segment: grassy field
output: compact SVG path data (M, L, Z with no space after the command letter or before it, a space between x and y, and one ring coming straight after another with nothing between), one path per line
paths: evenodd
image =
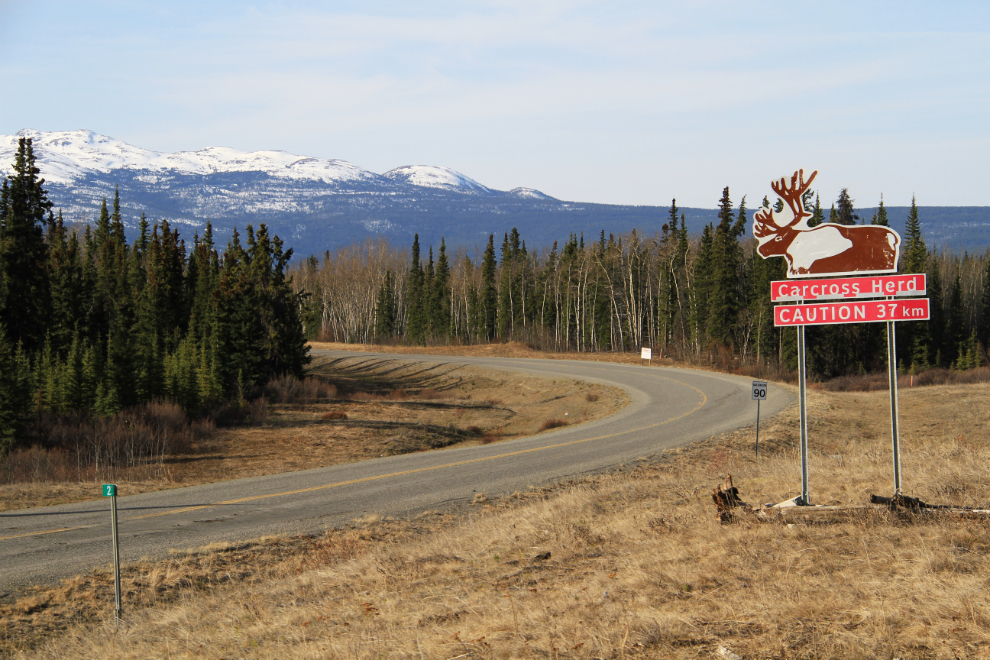
M111 625L112 587L108 574L89 574L0 607L0 638L7 655L18 657L211 658L733 658L990 658L990 521L874 508L836 516L766 522L743 516L731 524L719 524L709 493L730 473L746 502L777 502L800 491L796 409L761 424L760 459L753 456L753 428L673 451L605 475L492 500L481 494L467 511L433 511L405 520L364 519L317 536L260 540L177 553L168 561L130 565L125 580L126 621L118 630ZM988 384L905 389L901 391L904 492L932 503L990 507ZM865 504L871 494L892 495L887 393L812 392L810 397L811 495L816 504Z

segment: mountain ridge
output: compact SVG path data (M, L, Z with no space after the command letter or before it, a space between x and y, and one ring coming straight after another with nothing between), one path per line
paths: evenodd
M247 152L228 147L209 147L195 151L169 153L150 151L88 130L44 132L25 128L14 135L0 136L0 175L9 173L20 136L32 138L37 161L51 198L69 222L87 222L97 218L103 199L112 199L115 188L120 192L125 225L132 236L142 212L153 222L162 218L200 233L209 219L221 245L234 228L265 223L300 255L319 254L347 244L378 237L408 245L416 233L424 245L437 245L444 237L449 248L482 248L490 233L499 236L517 226L528 245L537 249L579 234L592 241L602 233L619 235L635 230L652 236L669 217L669 207L601 204L562 201L532 188L518 187L506 192L492 189L466 175L444 166L405 165L379 175L343 160L301 156L278 150ZM929 243L956 249L982 249L990 245L990 207L920 207L924 234ZM706 223L717 221L717 209L683 208L689 231L699 233ZM903 232L907 208L887 207L894 228ZM856 209L862 217L869 218L874 209Z

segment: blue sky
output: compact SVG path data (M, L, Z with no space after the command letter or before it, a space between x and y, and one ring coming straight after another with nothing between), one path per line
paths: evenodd
M751 206L770 193L769 182L800 167L820 170L816 184L826 205L846 186L859 206L909 204L913 193L921 205L990 205L990 2L539 2L169 2L0 2L0 135L26 128L50 130L90 129L151 150L175 151L223 145L245 150L277 149L322 158L340 158L376 172L411 164L447 165L493 188L534 187L561 199L607 203L646 204L714 207L727 184L735 202L745 193Z

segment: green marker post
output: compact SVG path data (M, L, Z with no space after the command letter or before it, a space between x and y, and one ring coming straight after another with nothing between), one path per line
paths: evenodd
M110 498L111 503L112 525L112 535L114 566L115 596L115 624L119 622L122 618L122 606L118 533L118 522L116 498L117 494L117 488L116 484L103 484L102 488L103 496Z

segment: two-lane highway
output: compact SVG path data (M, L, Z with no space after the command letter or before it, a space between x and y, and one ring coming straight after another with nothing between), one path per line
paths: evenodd
M580 361L454 357L314 351L314 356L396 359L429 363L466 364L543 376L576 378L621 387L629 394L632 403L611 417L525 438L487 445L409 454L329 467L142 494L118 497L122 562L166 556L170 549L195 547L215 541L236 541L268 535L316 531L346 523L364 514L404 515L472 499L476 493L501 494L614 466L755 422L755 407L750 394L750 379L699 371ZM94 501L0 513L0 594L13 587L53 580L109 565L111 556L109 504L94 493ZM790 392L772 387L762 410L766 418L780 411L795 398Z

